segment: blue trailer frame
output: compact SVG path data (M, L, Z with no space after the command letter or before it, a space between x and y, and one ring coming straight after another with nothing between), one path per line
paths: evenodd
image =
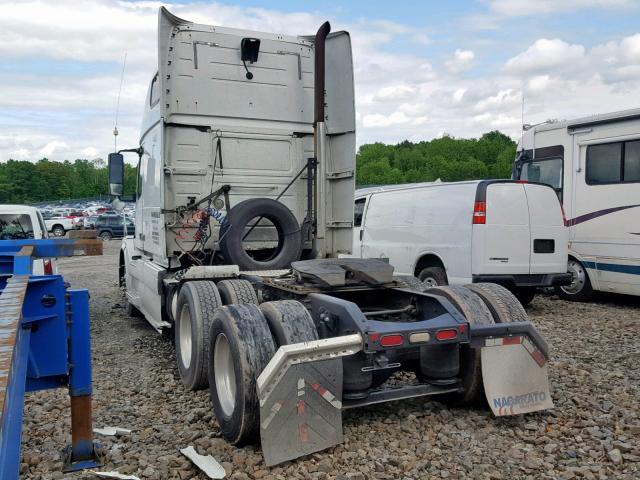
M65 451L65 472L100 466L92 436L91 403L92 388L89 307L89 292L85 289L70 289L61 275L33 276L32 271L33 259L72 256L79 249L85 249L73 240L0 240L0 413L0 479L18 478L20 463L20 443L25 393L38 390L67 387L71 400L72 444Z

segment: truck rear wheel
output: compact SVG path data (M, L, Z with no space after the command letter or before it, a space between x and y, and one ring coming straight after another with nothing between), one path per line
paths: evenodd
M318 339L318 333L314 322L309 312L300 302L293 300L284 300L280 301L266 302L259 307L266 319L277 346L316 340Z
M514 294L504 287L500 285L492 283L476 283L465 286L479 296L491 312L495 323L505 323L529 321L528 316L525 310Z
M174 323L175 346L178 369L182 381L189 390L198 390L207 387L207 361L209 350L209 329L215 312L222 304L216 285L211 281L189 281L182 286L178 294L177 307L177 318Z
M461 392L445 394L437 396L438 401L454 406L465 406L480 403L484 398L480 353L480 349L474 349L468 343L459 346L459 376L461 383ZM449 286L429 289L428 293L443 296L453 303L471 325L489 325L495 323L490 311L480 297L467 288L460 286Z
M249 281L241 279L236 279L232 280L223 280L217 283L217 286L223 305L239 304L253 304L258 305L259 303L256 292L252 285Z
M210 394L214 412L224 438L233 445L243 445L255 441L259 434L260 409L256 386L257 379L275 353L276 348L265 318L256 305L246 304L225 306L217 309L211 324L209 338L209 349L210 353L208 370Z

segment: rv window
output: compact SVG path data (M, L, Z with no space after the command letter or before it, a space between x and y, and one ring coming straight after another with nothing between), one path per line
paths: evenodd
M158 74L156 74L152 81L151 85L150 94L150 107L153 107L159 102L160 98L160 94L158 78Z
M363 216L366 199L362 198L355 201L354 210L354 227L360 227L362 223Z
M640 182L640 141L634 141L632 142L626 142L624 152L625 150L624 165L624 182Z
M597 145L591 145L587 147L586 162L586 183L592 185L612 183L617 183L621 181L622 142Z
M553 159L536 160L523 163L519 179L534 182L547 184L560 191L562 187L562 159L558 158L551 158Z

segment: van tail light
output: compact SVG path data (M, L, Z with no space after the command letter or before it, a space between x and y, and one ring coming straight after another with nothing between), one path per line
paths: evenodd
M51 259L45 259L44 262L44 274L47 275L52 275L53 273L53 265Z
M473 220L473 224L486 224L486 201L477 201L474 203Z

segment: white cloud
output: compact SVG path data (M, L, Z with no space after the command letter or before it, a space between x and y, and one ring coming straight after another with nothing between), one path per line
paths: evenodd
M508 17L515 16L523 16L545 14L595 8L600 9L628 8L634 6L633 0L488 0L489 8L497 14Z
M39 150L39 154L44 157L48 157L57 152L69 150L69 146L65 141L54 140L49 142Z
M382 88L378 91L374 97L374 100L385 101L392 101L405 100L415 96L417 92L416 86L410 85L404 85L397 85L387 86Z
M82 155L86 158L91 159L97 158L99 154L99 150L96 148L91 146L85 148L81 151Z
M459 73L464 71L470 68L472 64L475 57L474 52L470 50L466 50L456 49L454 55L446 62L446 66L448 70L452 73Z
M363 117L363 124L365 127L374 128L387 127L395 125L403 125L407 124L414 125L421 125L427 120L427 116L415 117L410 117L401 111L396 111L389 115L377 114L371 114Z
M521 93L512 89L508 89L506 90L501 90L496 94L483 99L476 103L474 108L479 111L484 111L490 109L495 109L504 106L511 106L521 101Z
M505 68L509 73L518 74L533 74L539 72L546 72L555 69L560 69L575 68L581 66L585 56L585 48L581 45L572 45L560 39L552 39L540 38L525 51L510 59L506 63Z

